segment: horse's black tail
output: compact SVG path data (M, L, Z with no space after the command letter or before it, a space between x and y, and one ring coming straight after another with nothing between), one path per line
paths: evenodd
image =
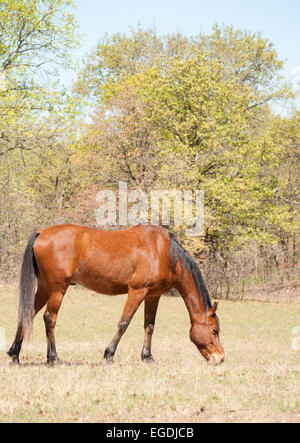
M26 336L30 335L32 328L34 313L34 308L36 285L38 273L38 269L34 255L33 246L35 241L39 234L35 233L30 236L24 253L19 282L19 300L18 323L18 327L16 337L14 343L8 352L9 355L14 355L16 345Z
M177 262L180 261L182 268L182 276L186 266L192 276L198 293L200 298L202 296L206 309L212 308L212 306L209 294L205 284L200 270L197 264L184 248L179 244L173 233L169 233L170 237L169 254L169 258L172 269L174 273Z

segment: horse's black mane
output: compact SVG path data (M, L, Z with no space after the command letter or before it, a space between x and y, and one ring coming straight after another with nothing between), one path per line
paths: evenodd
M208 291L205 285L202 275L198 266L191 256L188 253L178 242L173 233L169 233L170 237L169 254L169 258L173 272L175 271L176 265L179 260L182 266L182 273L184 272L185 266L192 275L199 297L202 296L206 310L212 307L212 306Z

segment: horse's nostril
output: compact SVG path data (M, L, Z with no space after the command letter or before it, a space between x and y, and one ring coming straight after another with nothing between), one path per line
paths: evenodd
M220 363L224 363L225 361L225 357L223 357L220 362Z

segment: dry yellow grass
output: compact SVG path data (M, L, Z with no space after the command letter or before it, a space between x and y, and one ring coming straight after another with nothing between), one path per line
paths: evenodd
M188 338L189 317L181 298L162 297L157 316L157 322L153 338L153 354L158 364L147 366L140 361L140 353L143 339L143 308L139 310L121 341L115 357L115 364L108 366L102 362L103 351L113 335L125 300L125 296L111 297L99 295L74 287L67 292L59 314L56 333L58 355L67 364L50 369L45 364L46 346L42 312L35 319L33 341L23 347L20 367L9 368L9 359L4 350L0 350L0 422L247 422L273 421L284 422L300 422L300 351L293 350L291 346L293 328L300 325L300 302L285 304L250 302L220 302L218 310L221 323L221 336L226 354L226 363L219 367L209 367ZM17 301L12 287L2 286L0 290L0 326L5 328L7 349L13 340L16 326Z

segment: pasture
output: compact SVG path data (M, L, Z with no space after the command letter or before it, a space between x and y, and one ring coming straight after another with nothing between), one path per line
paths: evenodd
M162 297L158 310L152 349L156 364L148 365L141 362L140 355L143 339L143 305L137 312L119 345L113 365L108 365L102 361L104 349L113 337L125 300L125 295L111 297L97 294L75 287L68 290L59 313L56 329L56 340L58 355L65 365L52 368L46 366L46 343L42 313L38 314L34 322L33 340L22 347L20 367L9 367L9 359L3 348L0 352L0 422L219 422L300 422L300 350L296 351L291 347L293 327L300 326L300 300L290 303L272 303L219 301L218 313L221 324L221 341L225 349L226 363L218 367L209 367L189 339L189 316L181 297ZM0 326L5 329L7 351L13 340L16 328L17 299L14 286L1 285L0 290Z

